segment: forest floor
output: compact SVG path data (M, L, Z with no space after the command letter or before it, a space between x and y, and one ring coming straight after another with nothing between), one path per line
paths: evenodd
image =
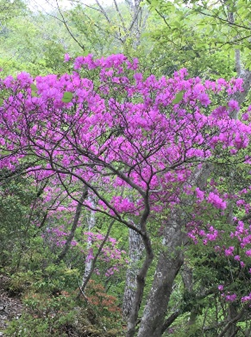
M0 336L4 336L4 332L2 332L6 329L8 322L14 319L18 319L20 317L23 310L23 306L20 299L19 300L18 296L12 293L8 290L8 285L10 281L10 279L4 275L0 275Z
M122 335L120 328L120 326L115 328L105 329L98 316L93 309L89 308L90 309L84 308L76 307L76 316L72 324L63 324L60 328L60 332L64 335L75 337L77 336L82 337L92 336L95 337L117 337ZM13 291L13 287L11 285L11 278L5 275L0 273L0 337L7 335L3 332L5 331L10 321L17 320L21 317L23 313L27 312L27 307L22 303L21 298L21 292Z

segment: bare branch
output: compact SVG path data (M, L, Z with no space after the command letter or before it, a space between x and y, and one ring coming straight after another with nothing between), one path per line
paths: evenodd
M60 15L62 19L63 20L60 20L64 25L66 29L72 38L78 45L82 50L85 50L85 48L74 35L70 29L68 25L62 12L58 3L58 0L56 0L57 8Z
M105 17L108 22L111 23L111 22L106 12L99 2L100 1L96 0L95 1L99 7L101 11Z
M99 9L95 7L88 5L85 3L84 2L84 6L91 9L99 12L103 14L102 10Z
M162 334L166 331L169 326L176 320L181 313L181 312L182 311L178 310L176 311L169 316L164 323L161 330Z
M120 18L122 25L122 26L124 30L125 33L127 29L126 29L124 20L122 15L120 11L116 0L113 0L114 2L115 7L118 14Z
M219 16L211 15L213 14L206 13L201 10L197 9L196 11L201 14L205 16L212 17L210 18L218 19L218 20L226 23L230 25L229 26L236 28L236 27L241 28L245 30L246 30L250 31L250 27L249 27L245 25L241 25L234 22L230 22L229 19L225 19Z

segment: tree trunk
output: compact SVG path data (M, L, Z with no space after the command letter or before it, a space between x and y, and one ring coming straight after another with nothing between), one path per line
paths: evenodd
M160 254L149 299L145 308L141 322L140 328L138 333L138 337L144 337L149 336L154 337L158 337L162 335L162 328L168 303L171 295L173 283L177 274L179 271L184 261L184 256L181 247L186 239L184 234L182 231L183 223L179 217L175 217L173 213L172 222L168 220L164 235L164 244L165 248Z
M82 286L84 285L86 280L89 275L92 268L93 262L93 260L88 257L88 253L87 256L85 260L85 268L84 275L82 281ZM95 226L96 222L95 217L95 212L91 210L89 216L87 216L87 220L88 232L91 232L92 230ZM93 243L92 240L88 240L87 243L87 253L91 248ZM93 208L95 208L95 203L93 199L89 198L89 200L92 204Z
M139 261L142 255L143 245L142 239L141 239L140 235L133 230L129 228L129 263L126 275L126 283L124 292L123 303L123 316L126 321L129 317L131 312L132 305L135 297L137 286L137 275L139 271Z
M236 322L234 319L237 315L238 314L235 306L233 305L235 304L230 303L228 307L228 318L229 322L232 322L229 326L228 330L227 330L225 335L226 337L230 337L235 336L238 331L238 328L236 324L237 324L238 320Z

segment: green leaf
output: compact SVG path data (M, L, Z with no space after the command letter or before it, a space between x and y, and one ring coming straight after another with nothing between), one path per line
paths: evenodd
M62 102L67 103L68 103L72 100L73 96L73 93L69 92L64 92L63 99L62 97Z
M31 94L32 97L38 97L38 95L36 91L32 91Z
M37 91L38 90L35 84L32 83L31 86L32 91Z
M174 104L178 104L183 98L185 91L181 91L177 93L174 100L171 102Z
M38 97L37 90L38 90L35 84L32 83L31 86L32 91L31 92L31 96L34 97Z

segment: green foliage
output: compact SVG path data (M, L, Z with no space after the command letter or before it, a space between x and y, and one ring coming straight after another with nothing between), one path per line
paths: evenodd
M62 100L64 103L68 103L72 100L73 96L74 95L70 92L64 92Z
M21 317L17 320L12 321L5 332L6 336L32 336L37 333L40 336L52 335L59 336L68 336L68 333L73 333L73 336L89 336L90 333L93 336L121 336L121 313L116 304L117 300L115 297L106 294L104 287L98 284L91 282L88 287L86 293L86 297L82 301L77 300L77 292L72 288L73 282L65 284L65 289L69 289L69 291L61 290L57 280L57 274L50 278L50 284L42 281L42 277L38 282L37 276L30 273L19 274L19 278L15 277L11 282L11 290L18 288L25 289L22 298L26 308ZM69 271L62 272L61 268L60 278L64 280L69 277ZM55 266L51 266L46 269L55 272ZM70 274L76 273L73 270Z
M71 329L70 323L74 321L76 314L74 310L74 301L68 295L68 293L59 294L49 298L48 296L34 293L25 297L24 303L27 307L27 311L17 320L13 320L5 332L6 336L33 336L37 334L42 337L50 335L59 336L68 336L67 331Z
M32 236L36 234L36 230L33 226L32 221L37 216L40 211L39 206L40 201L37 195L36 187L31 185L27 184L28 180L21 177L11 180L7 180L2 183L0 189L0 211L1 215L0 222L0 234L1 238L0 255L0 266L7 266L10 268L18 268L22 254L29 249L29 244ZM35 208L35 203L37 208L32 211L32 204Z
M182 100L184 95L184 91L180 91L182 92L177 93L174 100L172 102L173 104L177 104Z
M190 1L186 4L182 1L177 0L174 3L161 0L149 1L151 4L150 8L163 20L163 26L154 31L153 37L157 44L165 46L167 51L166 60L174 53L178 56L173 59L176 65L179 67L183 66L189 69L189 72L195 74L213 78L221 76L227 78L233 76L235 71L234 57L235 49L239 49L242 53L242 62L246 68L250 66L250 57L249 59L250 45L249 41L250 33L249 25L250 13L250 4L243 0L231 0L215 4L208 1L201 2L195 1Z

